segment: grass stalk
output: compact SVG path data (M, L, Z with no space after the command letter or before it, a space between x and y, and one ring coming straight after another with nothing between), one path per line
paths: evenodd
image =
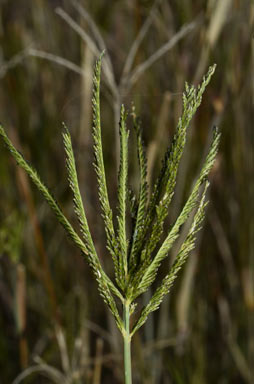
M126 300L123 307L124 324L124 328L125 330L123 338L124 338L124 370L125 384L132 384L131 360L131 347L130 326L130 304L128 300Z

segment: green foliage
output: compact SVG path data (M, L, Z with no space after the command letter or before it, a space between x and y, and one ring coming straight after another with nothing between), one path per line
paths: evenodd
M136 304L135 299L147 290L156 278L158 270L162 262L168 255L171 248L180 233L181 226L194 214L189 231L170 270L156 290L149 303L145 306L130 333L130 337L143 325L150 313L159 307L164 297L170 290L180 270L194 246L197 233L200 229L204 218L206 203L205 199L208 186L207 177L214 163L218 148L220 136L216 128L211 147L189 197L184 205L180 214L163 241L162 237L165 221L174 192L178 168L183 152L186 139L186 131L195 113L201 102L203 93L215 70L215 66L210 67L200 86L196 88L186 83L183 98L183 111L178 123L172 143L166 152L161 169L150 199L148 199L148 194L146 157L142 139L140 122L133 107L132 116L137 139L137 153L140 172L140 185L137 199L128 187L128 139L129 133L126 127L127 115L123 105L121 109L120 128L120 161L118 177L118 204L117 231L114 227L112 211L109 201L106 180L101 135L100 108L100 95L101 55L95 66L93 82L94 86L92 103L93 107L93 133L95 159L94 166L97 177L99 197L107 240L107 248L113 259L116 282L112 282L103 269L95 248L88 224L79 188L78 180L70 133L65 126L63 136L66 154L69 183L73 193L74 209L79 221L82 239L65 216L58 204L48 189L42 182L34 169L25 161L23 157L15 148L5 133L4 129L0 126L0 135L11 153L19 165L25 170L44 197L69 236L85 257L93 272L98 283L100 293L111 311L122 334L126 336L127 329L119 314L114 295L118 297L131 314ZM133 226L130 239L127 239L126 226L127 207L129 207Z

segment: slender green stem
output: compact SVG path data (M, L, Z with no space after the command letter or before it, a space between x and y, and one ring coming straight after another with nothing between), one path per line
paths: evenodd
M132 384L131 360L131 341L129 324L130 318L130 304L128 300L124 303L123 313L124 317L124 326L125 330L124 339L124 368L125 380L125 384Z

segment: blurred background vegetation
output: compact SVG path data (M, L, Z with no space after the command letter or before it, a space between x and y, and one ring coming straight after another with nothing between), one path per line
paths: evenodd
M254 2L246 0L155 0L78 0L0 0L0 119L11 138L37 170L60 202L67 215L74 221L70 191L68 187L61 133L61 121L66 122L72 134L83 195L92 232L103 263L110 273L112 263L105 249L105 240L96 191L96 179L92 168L91 121L91 90L92 70L96 54L102 47L92 20L100 31L111 59L114 77L105 71L102 89L102 114L104 147L109 191L113 210L116 205L116 177L118 157L117 133L118 105L123 101L130 110L132 100L142 118L145 144L147 148L149 179L156 177L162 156L174 132L181 109L181 96L185 80L197 85L210 64L217 63L217 69L191 128L179 175L173 207L169 213L168 225L175 219L197 173L211 137L212 126L219 125L222 135L220 152L211 176L210 201L205 224L196 247L169 297L133 340L133 367L134 383L197 384L237 384L254 382L254 136L253 128L254 106ZM0 383L19 383L20 373L31 374L24 379L24 383L122 383L121 338L98 293L88 267L69 241L39 194L1 145L0 158ZM131 68L135 78L121 76L128 53L140 30L144 32ZM137 163L130 164L131 184L137 189ZM135 140L131 139L131 151L135 151ZM105 56L104 69L110 60ZM164 272L170 267L165 263Z

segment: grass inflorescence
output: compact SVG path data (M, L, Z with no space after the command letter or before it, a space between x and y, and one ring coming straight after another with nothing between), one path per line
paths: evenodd
M210 67L201 84L196 88L186 83L183 95L183 107L173 139L164 156L161 170L149 196L149 187L147 181L147 160L142 138L141 123L133 106L131 114L137 145L137 153L139 168L139 191L137 196L129 189L128 178L128 145L129 131L127 127L127 113L124 106L121 107L119 128L120 138L120 159L118 175L118 198L117 217L114 222L108 195L102 147L100 109L101 55L95 65L93 81L93 124L92 133L94 144L94 166L97 177L98 193L106 235L106 247L112 257L115 276L112 281L103 268L91 235L80 191L70 133L64 125L63 137L70 188L73 193L74 209L80 225L80 234L70 223L57 202L36 172L16 149L0 125L0 134L6 146L21 168L25 170L44 197L70 238L81 251L91 268L97 282L101 296L113 315L124 340L125 382L131 384L131 355L130 351L131 339L135 333L146 321L150 313L158 309L165 295L169 293L179 272L195 244L196 236L202 225L207 204L206 195L209 184L208 175L214 163L218 148L220 137L218 130L214 129L213 140L199 175L186 202L176 220L168 231L163 230L175 189L178 169L185 145L187 129L202 100L202 96L215 70L215 65ZM174 243L179 236L182 225L192 216L192 221L189 230L169 271L157 287L149 302L144 307L131 327L130 319L137 305L137 298L147 291L157 278L157 274L163 260L167 258ZM133 229L130 230L131 236L127 237L127 212L130 206ZM123 310L121 314L117 300L121 302Z

